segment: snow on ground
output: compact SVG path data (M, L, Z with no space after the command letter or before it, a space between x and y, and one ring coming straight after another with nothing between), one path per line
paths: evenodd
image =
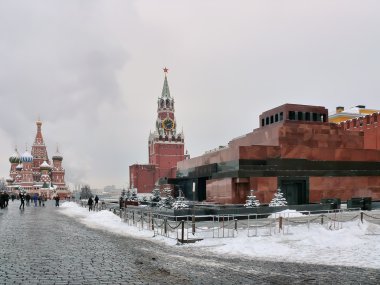
M366 222L362 223L358 220L342 224L343 228L339 230L330 230L320 225L311 225L309 231L306 225L289 227L289 234L277 234L269 236L247 237L247 231L239 231L236 238L208 239L192 244L183 245L184 247L199 248L223 255L234 256L243 256L247 258L258 258L268 260L317 264L364 267L380 269L380 226ZM123 222L120 218L109 211L91 212L72 202L64 202L61 208L62 213L78 220L85 225L90 227L109 231L114 233L163 242L170 245L175 245L177 241L159 236L153 237L153 231L140 230Z
M288 218L297 217L301 217L305 216L301 213L294 210L286 209L288 210L285 210L271 214L269 217L270 218L279 218L280 216L283 217Z

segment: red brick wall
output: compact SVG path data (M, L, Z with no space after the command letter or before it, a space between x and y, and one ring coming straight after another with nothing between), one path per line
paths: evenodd
M156 175L156 167L153 165L138 165L134 164L136 165L132 165L129 167L130 173L129 177L131 178L130 185L131 187L133 183L133 186L137 188L139 193L150 193L154 187L156 180L157 182Z
M278 184L277 177L251 177L250 180L250 190L255 190L255 194L257 199L262 203L269 203L272 199L277 190L278 186Z
M310 197L309 195L310 202L315 203L319 202L323 198L341 198L344 202L352 197L371 197L375 200L380 200L380 177L310 177L309 181Z
M260 203L269 203L272 199L277 189L277 177L252 177L249 179L245 179L240 183L236 183L238 180L231 178L217 179L207 180L206 187L206 201L219 203L224 204L244 204L248 195L249 195L251 189L255 190L255 194Z
M232 178L227 178L223 179L217 179L207 180L206 183L206 201L219 203L223 204L227 204L232 203L233 199L233 192L234 186L233 188Z

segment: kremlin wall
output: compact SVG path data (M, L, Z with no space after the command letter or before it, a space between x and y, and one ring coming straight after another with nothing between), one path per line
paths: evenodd
M330 115L325 107L294 104L286 104L264 112L259 117L259 127L251 132L230 141L227 146L221 147L197 157L191 158L184 151L184 135L176 131L177 125L174 115L174 101L169 92L166 70L162 94L158 100L156 130L149 135L148 144L149 164L141 165L137 164L130 166L130 188L136 187L139 193L151 192L156 183L170 185L175 189L181 189L189 200L193 200L192 185L196 185L195 200L226 204L244 203L252 188L261 203L269 203L278 188L283 192L289 204L299 204L318 203L323 199L340 198L343 202L355 197L370 197L374 200L380 200L380 132L378 126L378 110L368 109L360 105L347 111L338 106L336 114Z

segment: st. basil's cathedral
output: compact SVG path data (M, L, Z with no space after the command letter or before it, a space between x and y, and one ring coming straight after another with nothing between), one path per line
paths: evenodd
M49 159L46 146L43 139L41 128L42 123L39 119L36 123L37 129L35 140L32 146L31 153L26 149L22 155L19 154L16 147L14 154L8 159L11 164L9 176L6 180L8 189L13 192L24 191L27 193L32 194L36 193L40 195L44 195L48 198L58 195L62 198L68 197L71 195L65 183L65 171L62 165L63 156L59 152L58 147L56 153L52 158L52 164Z

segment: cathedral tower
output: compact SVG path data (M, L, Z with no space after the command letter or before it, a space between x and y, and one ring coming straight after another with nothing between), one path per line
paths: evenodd
M24 189L31 190L33 187L34 182L33 177L33 168L32 170L33 162L33 157L29 152L27 149L21 156L20 159L22 163L22 170L20 171L21 177L21 182L20 184Z
M9 158L9 162L11 163L10 176L9 174L10 178L9 181L12 182L16 180L17 172L17 167L20 162L20 156L17 150L17 146L15 149L15 153Z
M167 78L168 69L166 67L164 70L165 75L163 87L161 95L157 101L157 117L155 125L155 131L150 134L148 143L149 159L149 164L157 165L158 169L156 180L165 177L175 177L176 166L178 161L184 160L184 136L182 132L178 132L175 114L174 98L171 97Z
M37 131L36 135L35 140L32 147L31 153L33 157L33 180L39 182L40 180L41 174L40 170L40 166L45 160L49 165L49 161L46 146L44 142L41 129L42 123L39 119L36 123L37 127Z
M58 146L56 154L52 157L53 162L53 166L51 171L51 175L52 179L51 180L53 184L57 186L57 189L62 190L66 189L64 175L65 177L65 171L63 167L62 166L62 162L63 158L59 151Z
M149 164L135 164L130 166L130 187L135 186L139 193L150 193L154 188L157 181L161 178L176 178L176 172L177 162L181 161L185 159L184 150L184 133L177 130L177 124L175 116L175 105L174 99L170 93L167 76L168 69L164 68L164 82L161 94L157 101L157 116L154 131L150 133L148 141L148 148Z

